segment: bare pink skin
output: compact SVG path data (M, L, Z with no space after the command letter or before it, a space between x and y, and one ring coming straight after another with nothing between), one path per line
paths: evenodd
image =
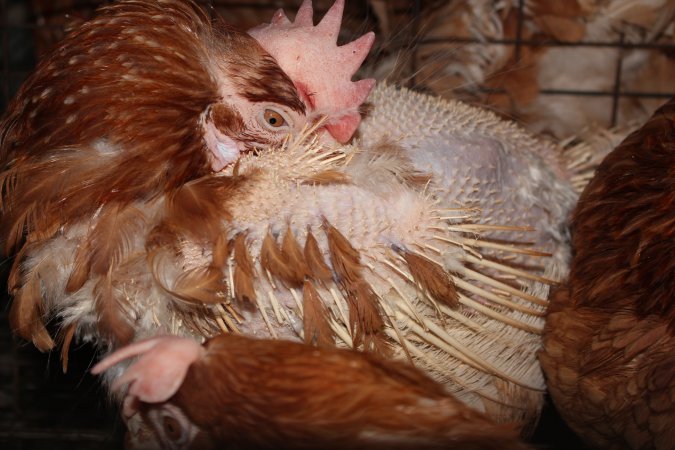
M346 143L352 136L358 127L361 119L359 108L372 90L376 80L368 79L352 82L351 78L363 62L374 42L375 36L371 31L355 41L340 47L336 45L342 19L344 0L337 0L326 14L318 25L313 26L313 12L311 0L304 0L293 22L288 19L282 10L277 10L270 23L249 30L249 34L257 40L265 50L273 56L279 65L292 80L305 100L309 110L326 116L327 120L326 130L340 143Z
M165 402L177 392L183 382L190 365L205 354L203 347L193 340L174 336L162 336L136 342L120 349L109 355L91 369L92 374L100 374L117 364L130 358L140 356L112 385L112 391L118 391L128 384L128 389L124 401L123 414L127 419L137 412L135 404L139 401L146 403L156 403Z

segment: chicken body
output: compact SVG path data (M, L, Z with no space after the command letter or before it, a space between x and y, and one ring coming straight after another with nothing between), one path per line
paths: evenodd
M210 196L223 205L214 217L200 218L198 228L179 236L180 245L174 247L175 236L163 226L165 212L172 200L165 198L135 206L141 227L123 225L130 239L117 265L104 275L90 276L83 288L70 293L65 288L77 265L80 249L100 219L95 216L75 226L29 254L24 268L43 283L46 310L80 338L105 344L96 293L109 288L136 340L167 333L198 338L225 330L255 336L359 348L393 358L412 361L448 386L462 401L498 420L526 424L535 419L542 401L543 380L537 364L536 353L550 279L565 270L562 250L555 260L528 243L535 239L555 248L564 246L552 237L517 224L504 226L480 212L480 199L466 208L452 202L451 187L416 169L406 150L394 145L332 149L300 142L281 149L240 157L238 187L228 188L233 167L223 175L205 177L185 186L186 198ZM493 229L501 235L498 249L481 248ZM438 284L431 295L410 273ZM217 235L215 243L203 239L199 232L212 229ZM400 94L415 102L417 94L390 90L387 99ZM491 295L490 284L508 290L509 295ZM509 263L513 260L532 264L527 271ZM331 242L345 242L340 251L331 251ZM516 287L508 284L513 273L520 275ZM303 287L306 280L318 293L311 302L311 288ZM310 261L323 269L308 273ZM108 374L110 381L120 375L122 370ZM447 217L440 199L448 201ZM295 244L300 253L289 253ZM340 268L346 257L348 269ZM188 217L185 227L195 224Z
M544 337L544 347L540 357L552 397L562 416L579 435L593 445L602 448L675 449L675 406L675 188L675 99L664 106L640 129L633 133L604 160L579 200L572 222L574 256L568 283L557 291L551 301Z
M146 248L146 242L163 242L164 238L138 236L110 276L136 339L167 333L200 338L223 330L257 337L296 340L315 345L342 346L373 352L381 357L409 361L430 374L466 404L500 422L517 422L524 427L536 420L543 401L544 381L537 360L549 283L564 276L567 262L564 222L574 194L535 151L547 145L477 109L439 101L401 89L384 86L373 92L374 115L362 124L373 139L392 132L376 122L389 123L390 113L407 121L429 122L432 128L428 135L415 134L397 144L328 148L296 141L286 148L242 156L236 169L242 182L223 197L217 185L234 175L234 168L226 169L225 176L205 177L190 185L221 198L220 216L200 221L198 230L214 228L220 235L216 245L186 233L177 247L162 245ZM97 223L95 217L33 253L26 265L44 280L50 313L61 317L65 327L76 327L78 336L97 340L100 321L95 314L95 286L106 278L94 277L80 290L71 294L62 289L73 267L78 244ZM162 200L143 208L146 230L160 229ZM105 374L111 381L123 374L122 366ZM49 268L56 255L63 261L58 271ZM482 129L453 124L482 123ZM414 110L429 108L428 117ZM444 165L432 166L435 157ZM471 162L479 153L483 159Z
M548 154L554 162L556 147L532 137L517 127L483 111L390 86L378 86L370 97L374 112L361 124L362 140L355 149L346 149L346 164L306 166L296 152L288 151L288 161L280 161L279 155L241 160L241 175L260 169L262 174L228 204L234 219L227 236L246 235L247 248L258 274L253 285L269 321L260 313L249 315L239 329L250 334L298 339L297 303L284 279L268 283L263 264L266 237L269 231L281 246L289 229L301 245L306 244L309 228L318 241L324 258L336 274L319 292L330 313L352 338L360 327L350 324L348 313L359 310L339 283L341 278L322 223L325 219L345 236L358 253L363 277L377 295L377 301L383 308L384 328L396 359L412 361L443 383L464 402L500 421L528 424L535 420L543 403L544 381L536 358L549 284L565 278L570 258L565 224L576 197L558 167L541 156ZM459 289L460 305L429 299L428 290L414 281L412 265L394 254L402 249L438 263ZM346 173L352 183L307 184L324 168ZM191 268L207 264L202 246L188 244L183 258ZM279 322L270 290L289 316ZM388 138L395 142L394 149L378 153L378 142ZM341 334L335 342L356 345ZM434 303L451 307L438 313ZM423 329L438 326L429 337Z
M0 223L6 254L18 249L9 287L14 293L24 275L21 268L25 253L57 235L62 229L92 215L103 216L108 223L108 235L96 241L91 239L88 259L82 262L82 278L70 280L68 290L77 291L90 273L104 273L114 266L120 243L119 211L132 203L174 193L187 183L235 162L241 151L278 144L291 132L298 131L308 123L304 106L293 84L273 60L251 37L221 22L212 22L196 5L186 0L162 0L158 1L121 1L102 9L98 17L72 32L26 81L8 109L0 127L0 161L2 165L2 216ZM54 345L40 324L41 302L23 296L13 306L13 327L44 351ZM174 211L178 215L199 214L200 205L192 204L189 211ZM118 328L117 339L127 340L129 332Z
M208 341L201 347L192 340L173 337L159 337L135 343L112 354L93 369L97 373L124 359L141 355L117 383L118 388L130 382L125 413L139 411L150 434L131 436L131 440L151 437L157 448L186 449L230 448L235 449L269 448L308 449L312 448L389 449L409 448L522 449L528 448L519 442L513 428L503 425L497 426L485 416L468 408L448 394L443 387L412 367L353 351L316 348L288 341L255 339L231 335L221 335Z

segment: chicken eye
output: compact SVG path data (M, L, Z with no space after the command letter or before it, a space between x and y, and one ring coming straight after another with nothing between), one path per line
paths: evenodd
M265 123L269 126L273 128L279 128L283 126L287 125L286 121L282 115L276 111L269 109L265 109L263 116Z
M279 113L275 111L270 109L266 109L264 113L264 118L267 123L273 127L277 128L283 126L285 122L284 118Z
M162 444L162 448L174 450L180 450L188 448L191 443L194 439L198 431L196 427L182 412L179 408L171 404L167 403L159 407L150 408L147 414L147 418L154 429L155 434Z
M169 416L164 416L162 419L162 425L166 436L172 441L178 441L182 436L182 428L179 422L175 417Z

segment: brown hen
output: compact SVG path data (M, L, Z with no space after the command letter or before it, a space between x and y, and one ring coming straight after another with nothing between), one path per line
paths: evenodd
M401 449L405 448L526 449L511 426L496 425L484 415L468 407L447 393L444 388L413 367L354 351L312 347L288 341L254 339L235 335L223 334L211 339L202 347L192 340L174 337L159 337L135 343L112 354L93 369L97 374L130 357L142 355L112 387L117 388L129 383L124 413L128 417L140 412L143 425L128 437L130 444L144 448L145 442L158 442L161 448L184 449L234 448L239 449L285 448L290 449Z
M75 293L94 277L107 278L94 289L100 333L115 343L128 342L134 334L119 300L113 296L111 274L120 266L134 238L147 238L147 248L169 247L183 235L198 235L200 240L214 242L221 226L208 226L209 220L220 223L226 199L237 183L234 177L203 178L235 162L241 152L278 145L288 136L323 116L339 124L332 110L308 111L295 86L275 61L251 36L209 16L191 0L121 0L99 10L96 18L74 29L49 57L43 60L21 88L0 123L0 183L2 187L0 229L6 254L16 253L8 285L14 298L10 320L15 331L44 351L55 346L43 323L49 312L41 287L44 281L25 267L26 256L91 217L97 221L79 246L65 291ZM174 236L161 242L149 235L142 212L156 199L167 199L162 222L151 235ZM360 48L365 57L373 37ZM363 99L372 87L372 81L361 92ZM352 134L343 132L340 137L347 140Z
M544 349L540 356L552 397L561 414L575 431L592 444L602 448L675 448L675 216L675 99L664 106L639 130L632 134L606 158L582 195L573 217L573 244L575 253L568 285L558 291L551 302L544 337Z

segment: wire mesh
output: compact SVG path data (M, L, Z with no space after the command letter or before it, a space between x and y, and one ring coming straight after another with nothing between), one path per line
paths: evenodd
M442 39L426 38L422 32L418 41L413 47L415 53L427 46L446 43L463 44L513 46L516 64L520 61L523 48L534 48L538 49L555 48L593 48L616 49L613 80L609 89L580 89L545 87L538 90L539 95L546 96L561 96L603 98L610 98L611 102L608 116L610 120L606 125L613 128L617 123L620 100L626 98L649 99L663 99L663 103L675 94L675 83L662 90L652 90L652 86L643 86L641 90L625 89L622 85L626 53L632 50L655 50L669 54L669 58L675 57L675 39L659 39L649 42L627 42L621 32L617 40L604 40L584 39L577 41L566 41L556 40L546 37L526 38L523 33L525 18L525 10L526 0L517 0L517 24L515 38L494 39L489 37L473 38L462 36L452 36ZM505 93L504 89L479 85L473 87L479 91L490 93ZM419 7L416 6L416 17L419 17ZM418 85L413 78L412 85ZM417 0L415 5L419 5L421 0ZM416 56L413 61L417 61Z

